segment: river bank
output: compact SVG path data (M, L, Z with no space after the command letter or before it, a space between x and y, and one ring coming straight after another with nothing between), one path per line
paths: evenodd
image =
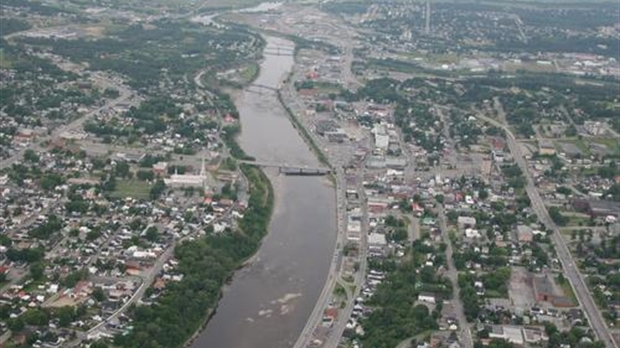
M194 348L216 347L241 348L267 347L274 348L288 348L293 345L303 328L325 283L335 242L336 221L334 191L333 184L324 178L314 177L295 177L278 175L277 170L265 169L265 173L274 192L274 205L268 233L258 251L245 262L246 266L236 271L229 285L225 286L217 309L210 318L205 329L195 336L190 346ZM260 161L315 166L320 164L315 154L280 102L275 92L259 94L247 89L232 93L240 115L241 131L235 139L245 154ZM294 63L292 57L266 55L261 63L260 73L255 83L276 88L288 75ZM290 46L291 42L278 38L266 37L267 47Z
M130 347L178 347L190 345L193 340L200 336L199 332L217 312L217 305L223 293L222 289L226 283L230 283L234 274L258 249L267 231L273 207L274 195L269 180L263 172L253 166L241 165L241 169L250 184L250 196L248 206L242 219L238 220L238 229L234 232L218 234L211 234L193 241L181 243L175 249L175 258L179 261L178 268L184 276L182 280L167 287L157 305L149 306L140 306L133 308L134 322L134 329L129 335L117 337L115 341L119 346Z
M256 258L256 251L253 254L241 262L230 274L220 289L217 303L214 307L209 309L205 318L199 329L186 341L183 347L190 347L204 330L212 318L217 312L218 305L223 295L224 287L230 285L234 275L234 273L252 263ZM243 163L240 167L243 174L247 177L250 170L255 171L256 176L258 177L260 181L259 185L264 185L267 189L267 194L265 202L269 212L269 218L272 215L274 203L274 191L266 175L259 169ZM252 186L252 182L248 179L248 180ZM266 231L267 226L265 226Z

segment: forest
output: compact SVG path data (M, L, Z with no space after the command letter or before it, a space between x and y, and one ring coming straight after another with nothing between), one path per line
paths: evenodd
M179 79L202 68L224 69L243 57L240 49L244 44L251 51L254 45L261 45L263 42L250 33L241 29L220 31L181 21L162 20L152 23L154 28L146 28L141 25L133 25L118 29L108 37L95 40L89 39L66 40L62 39L24 38L19 41L32 46L46 47L56 54L67 57L76 62L87 62L93 70L114 71L129 77L131 86L145 91L158 86L162 78Z

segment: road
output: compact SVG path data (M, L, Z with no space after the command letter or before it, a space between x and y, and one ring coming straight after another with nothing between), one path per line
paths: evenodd
M445 252L448 265L448 277L452 283L453 291L453 298L452 302L454 306L459 325L460 333L460 340L463 348L473 348L473 341L471 333L464 311L463 305L459 295L460 293L460 288L458 282L458 273L453 260L453 250L452 243L449 237L445 213L444 208L442 204L438 204L438 220L444 241L447 245L446 252Z
M348 305L339 315L337 323L331 331L328 342L323 347L336 347L341 337L353 307L356 294L360 290L365 277L366 259L366 233L362 233L363 240L360 246L360 266L356 276L354 293L348 288L347 283L341 279L339 272L341 268L342 254L342 248L346 242L346 181L342 161L336 161L330 164L334 171L336 182L336 192L338 223L337 241L326 283L306 324L293 348L303 348L308 346L315 330L322 320L324 311L332 297L336 284L342 285L347 293ZM297 79L293 76L280 88L283 98L293 113L300 114L307 108L298 97L293 82ZM358 178L360 194L363 195L361 171ZM321 139L313 139L322 147ZM363 220L367 221L367 215Z
M477 117L497 127L502 128L505 132L509 149L515 161L522 171L528 183L525 188L531 204L539 219L548 229L552 231L551 238L556 250L558 258L563 266L564 271L564 275L569 281L581 306L585 313L592 328L598 339L604 343L607 348L612 348L616 347L613 337L592 297L583 277L575 263L567 246L564 238L557 226L550 217L543 201L539 194L522 153L519 145L514 135L506 124L497 121L484 115L478 114ZM505 119L505 113L499 100L494 100L494 108L500 119Z
M122 314L127 308L141 299L145 292L150 286L154 282L155 278L161 270L163 266L173 255L175 244L172 244L160 255L155 263L146 276L142 278L142 282L139 288L125 304L110 316L89 330L86 334L91 334L100 329L111 320Z
M367 263L367 253L368 249L367 245L368 227L368 213L365 195L363 185L363 166L357 171L356 180L356 187L361 203L362 219L361 238L359 248L359 265L354 284L355 288L348 300L347 306L339 314L338 319L332 330L326 343L323 348L336 348L340 342L348 320L351 316L355 302L355 298L357 298L364 284L366 275Z
M21 161L26 150L40 148L40 144L57 137L66 132L81 130L85 122L101 112L102 111L113 107L130 99L133 95L130 90L113 82L97 73L92 74L94 81L105 88L109 87L117 89L120 94L118 98L107 101L104 105L93 110L85 114L66 125L57 128L48 135L38 138L36 143L34 142L23 148L18 151L12 156L0 161L0 170L10 167L13 164Z
M344 193L342 188L344 184L344 174L339 167L336 171L336 194L338 214L338 232L336 246L325 285L309 318L305 326L293 347L296 348L305 348L313 337L313 333L315 329L319 324L323 316L323 311L330 300L338 280L337 271L340 267L338 264L339 257L342 252L342 247L345 238L342 220L342 213L345 208L344 204Z
M344 52L342 73L342 80L347 88L355 90L362 85L352 71L352 65L354 58L354 40L355 32L346 27L342 29L347 33L348 40L344 40Z
M10 235L15 232L27 229L31 225L35 222L38 216L43 215L47 215L51 211L55 211L60 205L66 202L63 200L57 200L44 208L39 212L34 213L29 216L25 221L8 233ZM24 268L21 273L9 280L7 284L6 284L0 288L0 294L2 294L9 290L11 286L21 283L30 273L28 268ZM45 254L53 254L57 252L60 247L64 244L66 238L63 238L57 243L53 246L51 251Z

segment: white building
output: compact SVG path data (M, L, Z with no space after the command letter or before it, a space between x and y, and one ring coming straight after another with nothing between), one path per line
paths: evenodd
M164 181L165 185L171 187L191 187L206 188L207 184L207 176L204 158L202 160L201 172L197 175L191 174L178 174L175 170L175 174L171 175L170 178L165 178Z
M418 297L418 301L422 302L431 303L433 304L436 303L436 299L434 295L430 294L419 294Z

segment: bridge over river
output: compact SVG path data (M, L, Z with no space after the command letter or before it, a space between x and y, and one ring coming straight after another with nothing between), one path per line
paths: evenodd
M279 172L285 175L312 176L320 176L330 174L331 172L330 168L320 167L316 167L300 165L292 165L285 163L281 163L261 161L256 161L240 160L237 162L251 165L263 167L267 167L278 168Z
M294 56L294 50L295 50L294 46L278 46L274 47L269 47L264 49L263 51L263 55L285 56Z
M278 88L273 87L255 83L247 86L244 90L247 92L256 93L260 95L261 95L268 92L278 93Z

